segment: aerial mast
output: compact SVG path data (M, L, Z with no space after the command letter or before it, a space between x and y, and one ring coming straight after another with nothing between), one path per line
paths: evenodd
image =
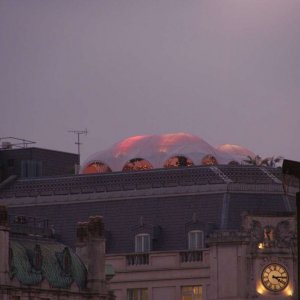
M88 132L86 128L85 130L70 130L67 132L74 133L76 136L77 134L77 141L75 141L76 146L77 145L78 161L78 169L80 166L80 147L82 143L80 141L80 137L82 134L87 135Z

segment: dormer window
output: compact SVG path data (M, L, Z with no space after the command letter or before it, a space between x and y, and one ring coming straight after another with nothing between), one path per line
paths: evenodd
M191 230L193 231L189 231L188 236L188 249L191 250L195 250L204 248L203 231L197 230Z
M144 233L140 234L137 234L135 237L135 252L149 252L150 250L150 234Z

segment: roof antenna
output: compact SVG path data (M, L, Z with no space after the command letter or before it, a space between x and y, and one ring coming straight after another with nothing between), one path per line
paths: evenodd
M78 169L80 166L80 146L82 143L80 141L80 135L85 134L83 135L87 135L88 132L86 128L84 131L80 130L70 130L67 132L74 133L76 136L77 134L77 141L74 143L77 145L78 153ZM74 173L78 174L79 169Z

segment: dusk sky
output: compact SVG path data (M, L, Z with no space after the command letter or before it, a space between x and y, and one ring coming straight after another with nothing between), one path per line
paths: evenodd
M36 141L38 147L72 152L76 152L75 136L67 130L88 128L88 136L82 136L82 159L99 150L107 148L122 139L134 135L185 132L199 136L214 146L226 143L241 145L264 157L274 155L300 161L300 1L284 0L180 0L125 0L0 0L0 137L13 136Z

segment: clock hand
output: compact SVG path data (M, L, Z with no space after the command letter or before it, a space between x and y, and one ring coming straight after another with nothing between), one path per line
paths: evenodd
M278 276L272 275L272 278L276 279L279 283L285 284L286 282L280 278L288 278L283 276Z

